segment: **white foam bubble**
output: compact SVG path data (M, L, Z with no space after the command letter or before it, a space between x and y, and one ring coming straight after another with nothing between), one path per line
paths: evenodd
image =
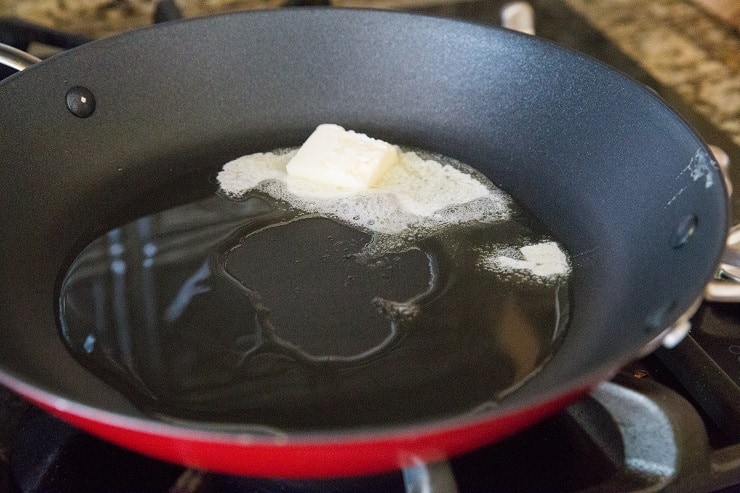
M296 150L247 155L227 163L219 174L218 179L222 191L229 196L238 197L252 191L261 191L298 209L331 217L371 232L394 236L410 229L431 234L446 227L474 222L490 223L506 219L510 216L510 198L484 177L459 162L446 158L425 158L413 151L403 152L399 163L386 173L374 187L359 192L326 185L288 176L284 168Z
M509 246L495 246L482 252L478 265L483 269L508 273L516 273L541 279L555 279L570 274L571 267L566 254L562 251L559 244L553 241L546 241L539 243L526 245L516 249Z

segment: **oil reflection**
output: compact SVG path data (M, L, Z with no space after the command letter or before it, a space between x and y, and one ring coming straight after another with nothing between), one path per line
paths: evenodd
M73 353L83 352L89 357L85 362L127 381L135 381L134 385L151 396L165 396L196 384L202 365L191 355L197 353L243 353L224 359L236 368L258 340L248 327L230 328L237 330L221 340L219 332L229 325L205 320L195 321L198 328L194 333L177 333L183 324L191 324L193 307L214 288L212 253L228 238L250 221L281 213L271 203L255 198L242 202L227 202L217 196L208 200L167 210L155 215L143 217L109 232L89 245L74 262L63 285L60 300L62 334ZM190 352L191 358L178 358L177 370L185 370L178 379L172 374L172 353L181 355ZM225 303L245 297L231 289L231 296ZM190 351L178 351L176 347L191 347Z

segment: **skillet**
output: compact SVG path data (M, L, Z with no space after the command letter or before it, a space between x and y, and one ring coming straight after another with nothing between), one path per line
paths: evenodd
M509 435L568 404L682 327L720 264L729 222L726 187L706 144L654 94L606 66L537 38L475 24L395 12L303 8L224 15L161 25L97 41L46 60L0 83L0 106L3 110L0 212L0 290L5 294L0 304L0 382L70 422L107 439L146 454L192 466L233 473L288 477L320 477L371 473L456 454ZM327 429L317 425L300 430L264 430L256 422L228 429L202 422L163 422L139 410L130 400L83 368L68 352L59 335L57 307L58 287L71 258L98 234L163 205L147 202L148 193L167 187L175 204L188 183L214 172L227 161L243 154L299 145L319 123L333 122L392 142L445 154L473 166L512 196L551 230L572 256L573 272L569 283L570 325L552 359L517 391L475 413L426 417L414 422Z

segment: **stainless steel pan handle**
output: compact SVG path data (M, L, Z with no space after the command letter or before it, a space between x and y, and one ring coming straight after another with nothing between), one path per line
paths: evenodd
M32 55L8 45L0 43L0 64L14 69L20 71L22 71L41 61L40 59Z
M709 282L705 289L704 297L707 301L724 302L740 302L740 224L732 228L728 236L726 249L721 261L718 278Z
M740 302L740 224L731 229L726 242L726 248L721 260L718 273L718 278L709 282L705 289L704 297L707 301L722 302ZM723 175L728 190L728 194L732 195L732 185L729 179L729 156L720 148L709 145Z

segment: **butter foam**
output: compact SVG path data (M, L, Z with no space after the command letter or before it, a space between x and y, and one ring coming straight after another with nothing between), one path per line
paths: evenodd
M482 255L478 264L481 268L492 271L525 274L542 279L554 279L568 275L572 270L566 253L562 251L559 244L553 241L545 241L538 243L525 245L517 249L510 246L492 248L488 251L481 251Z
M510 214L510 199L482 175L452 159L440 156L424 157L413 151L402 152L399 163L392 168L372 187L366 190L354 191L288 176L286 166L297 150L285 150L244 156L225 164L217 177L223 194L237 199L252 191L260 191L305 212L326 215L360 228L385 235L396 235L411 228L432 233L448 226L472 223L491 223L507 219Z

